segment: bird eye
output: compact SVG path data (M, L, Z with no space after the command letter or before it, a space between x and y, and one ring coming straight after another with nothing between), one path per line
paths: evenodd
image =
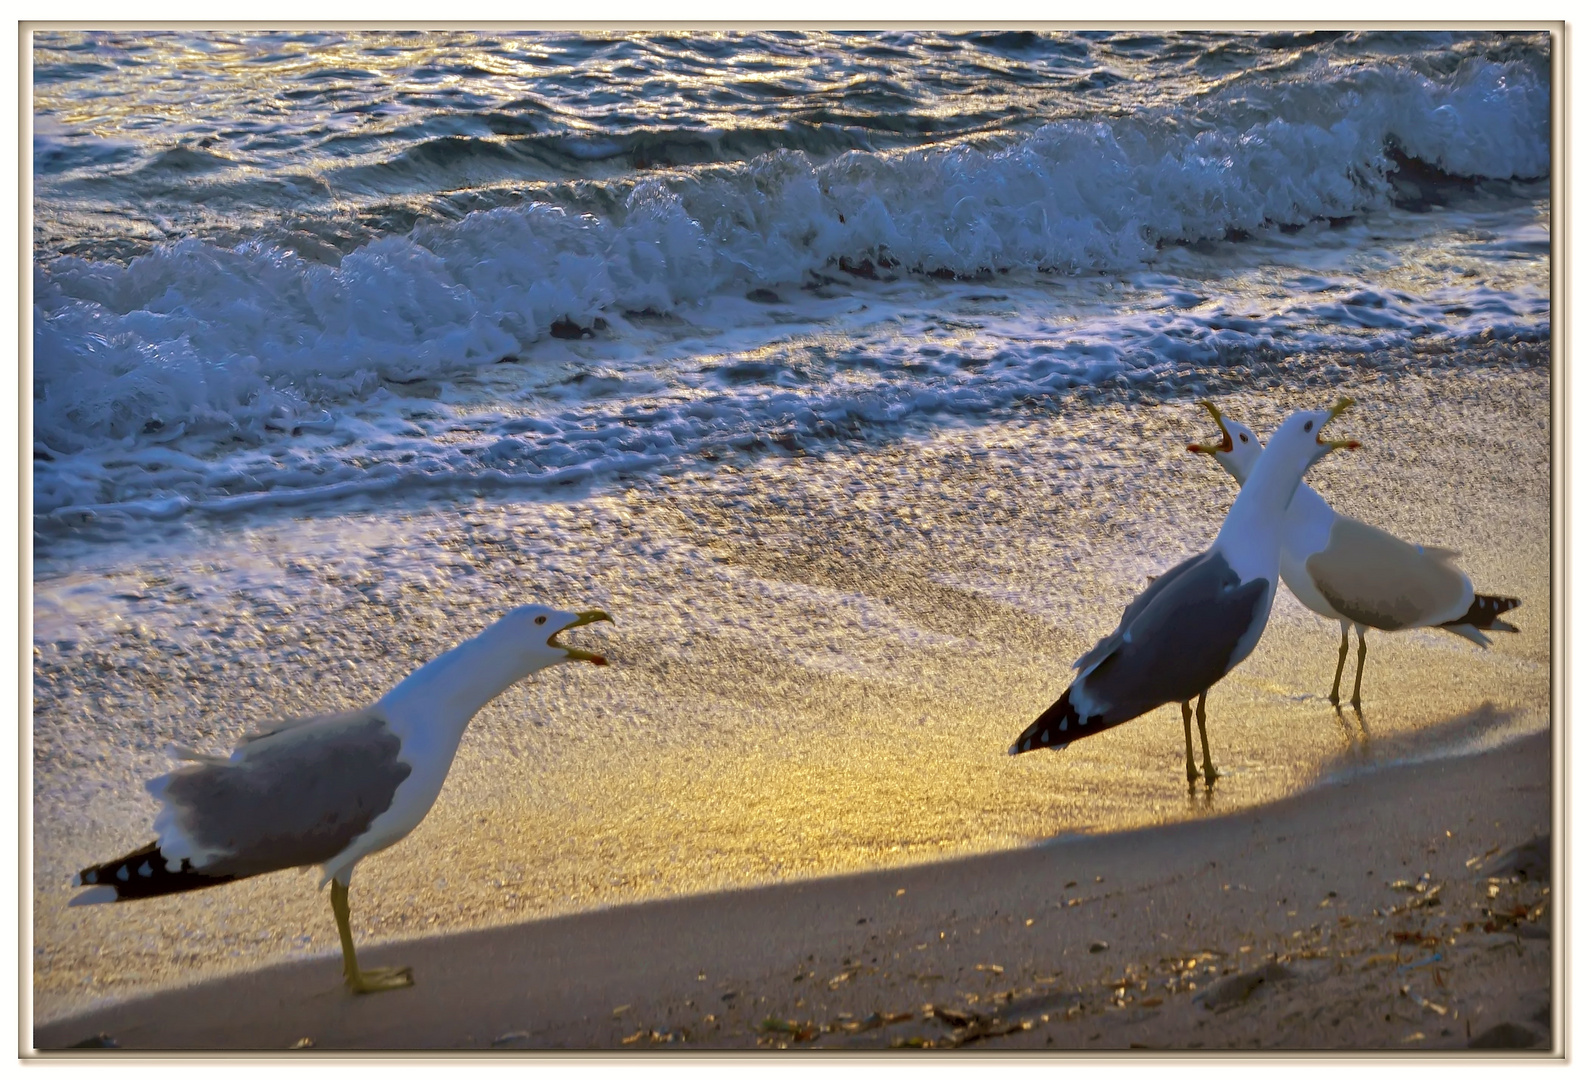
M1240 439L1245 443L1249 442L1247 434L1240 434Z
M1312 431L1313 425L1313 421L1311 420L1306 422L1304 429L1306 433Z
M546 620L546 615L538 615L534 620L537 625L545 624Z

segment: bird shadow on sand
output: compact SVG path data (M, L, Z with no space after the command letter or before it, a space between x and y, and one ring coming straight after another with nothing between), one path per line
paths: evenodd
M1478 753L1534 730L1521 710L1500 708L1489 700L1469 712L1414 730L1380 734L1372 730L1360 708L1336 706L1335 713L1347 742L1339 753L1321 765L1318 781L1327 782L1345 779L1366 770Z

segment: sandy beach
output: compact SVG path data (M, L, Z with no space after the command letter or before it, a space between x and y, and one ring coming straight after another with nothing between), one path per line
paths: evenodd
M1283 592L1259 649L1211 695L1211 742L1221 778L1213 793L1186 794L1179 719L1169 707L1062 753L1007 758L1008 740L1064 687L1067 664L1112 623L1140 583L1213 533L1234 489L1187 441L1211 435L1201 409L1101 401L1056 420L970 429L850 457L772 461L732 481L689 476L569 504L480 505L462 512L314 519L215 534L202 551L162 551L37 582L34 793L34 1010L47 1046L107 1005L221 977L318 979L336 953L335 927L312 876L282 873L191 894L99 908L66 908L75 869L146 840L154 808L141 783L166 769L169 741L219 749L273 715L358 705L512 599L609 608L619 623L589 630L613 666L553 669L510 691L472 723L437 807L409 839L363 863L353 886L354 929L363 950L422 955L462 932L521 923L502 940L540 941L561 916L649 923L652 901L717 893L726 905L750 887L841 888L831 877L997 852L1021 864L1054 837L1115 853L1114 836L1147 826L1265 820L1270 805L1336 777L1542 739L1549 716L1547 376L1529 366L1348 383L1360 403L1342 426L1367 448L1329 458L1311 479L1336 506L1411 538L1458 547L1479 589L1521 597L1520 630L1484 651L1445 633L1372 634L1362 716L1326 703L1338 633ZM1222 405L1262 430L1300 398L1281 390L1230 395ZM1380 891L1425 849L1407 837L1386 839L1399 863L1362 883ZM1438 845L1461 862L1494 846L1445 823L1464 844ZM1489 782L1475 790L1501 822L1513 795ZM1130 855L1144 839L1110 856L1157 869L1159 856ZM1212 913L1226 940L1245 925ZM1519 828L1545 831L1544 811Z
M281 965L43 1025L34 1032L40 1049L109 1042L124 1049L712 1050L779 1046L856 1049L968 1046L986 1050L1488 1049L1546 1051L1552 1046L1550 738L1538 734L1486 753L1366 772L1239 814L920 866L657 902L368 949L372 962L413 964L415 989L356 1000L341 990L335 958Z

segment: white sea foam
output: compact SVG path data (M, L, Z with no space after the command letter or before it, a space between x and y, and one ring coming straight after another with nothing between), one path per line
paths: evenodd
M635 185L620 213L604 218L543 203L502 207L374 241L325 266L263 240L226 248L190 237L121 264L64 256L35 270L35 500L42 518L70 526L91 516L145 518L427 488L551 487L740 449L845 435L940 416L977 417L1067 389L1122 380L1172 390L1212 368L1302 352L1390 350L1419 338L1545 333L1545 290L1493 273L1431 281L1417 294L1355 264L1324 221L1385 212L1395 199L1393 149L1452 177L1538 177L1548 169L1547 90L1527 64L1468 59L1444 80L1374 65L1269 86L1269 102L1215 96L1202 110L1228 122L1193 133L1170 113L1049 124L998 149L963 143L894 153L849 152L822 164L787 150L738 166L672 174ZM1545 233L1523 200L1497 233L1475 234L1469 256L1483 265L1544 258ZM1258 298L1229 272L1235 259L1250 280L1276 251L1319 273L1296 275ZM1022 303L985 313L971 297L983 286L939 285L922 274L979 276L1018 290ZM1078 318L1075 293L1044 278L1103 271L1120 287ZM974 311L976 331L934 323L942 304ZM553 340L553 326L594 328L599 340L572 346ZM1422 226L1449 243L1470 221ZM775 291L778 305L741 299L751 288Z

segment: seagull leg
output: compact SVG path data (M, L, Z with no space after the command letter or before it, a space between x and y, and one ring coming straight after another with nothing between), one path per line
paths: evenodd
M340 936L344 960L344 974L347 985L356 993L361 994L413 986L411 968L384 967L361 971L356 958L349 918L348 887L334 878L331 883L331 901Z
M1207 691L1200 693L1197 705L1197 716L1203 755L1203 769L1207 788L1213 788L1217 774L1211 760L1206 728L1206 720L1205 703Z
M1332 705L1338 705L1340 700L1339 695L1341 677L1343 672L1349 645L1348 623L1344 621L1341 625L1341 640L1339 652L1339 657L1332 689L1328 699Z
M1366 649L1365 632L1363 627L1357 627L1359 641L1357 655L1356 674L1353 695L1350 702L1357 711L1361 706L1360 689L1367 648ZM1344 650L1346 647L1346 634L1344 640Z
M1198 771L1194 763L1191 728L1193 710L1190 702L1184 700L1181 704L1185 738L1185 751L1186 773L1190 789L1190 793L1198 777Z

